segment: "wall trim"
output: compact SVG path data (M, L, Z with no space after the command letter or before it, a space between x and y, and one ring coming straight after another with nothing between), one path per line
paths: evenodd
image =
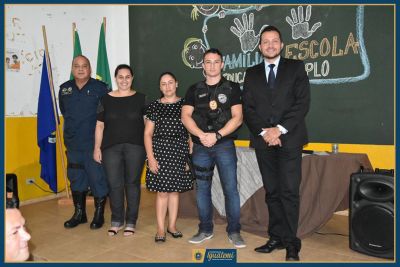
M28 200L20 202L20 206L23 206L33 204L44 201L53 200L51 199L56 199L64 197L66 197L66 192L61 192L63 193L55 194L54 194L38 198Z

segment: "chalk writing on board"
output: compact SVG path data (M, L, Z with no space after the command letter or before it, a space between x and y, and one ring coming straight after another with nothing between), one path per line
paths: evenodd
M245 69L260 63L264 59L258 49L258 42L262 29L269 24L284 21L286 26L279 25L282 32L290 32L290 38L287 38L282 53L284 57L303 60L305 64L305 69L309 77L311 84L333 84L355 82L362 80L368 77L370 73L370 65L363 37L364 27L364 6L356 6L355 19L355 30L345 27L344 32L325 33L324 29L328 20L320 13L324 11L323 7L307 5L308 6L287 7L287 11L283 10L278 15L268 5L256 6L251 5L247 6L240 5L236 6L216 5L195 5L190 15L193 20L203 19L202 27L198 34L203 35L202 39L194 33L192 37L186 39L182 52L182 60L185 65L193 69L202 69L202 53L217 41L215 35L209 36L210 31L217 28L218 36L222 36L229 42L229 47L217 47L227 51L224 56L224 64L223 74L225 78L242 84L245 76ZM346 58L352 59L353 67L346 69L345 74L340 74L343 68L337 59ZM313 19L315 12L319 19Z
M370 74L370 64L368 56L365 45L364 36L363 37L364 29L364 6L358 6L356 12L356 37L355 40L352 33L349 34L344 52L343 51L344 55L348 49L352 48L354 55L359 53L363 69L362 73L358 75L345 77L334 78L314 79L310 79L310 84L340 84L344 83L357 82L366 79ZM307 62L306 65L306 71L311 71L310 69L315 67L309 66L309 70L307 70ZM325 60L323 64L327 62Z

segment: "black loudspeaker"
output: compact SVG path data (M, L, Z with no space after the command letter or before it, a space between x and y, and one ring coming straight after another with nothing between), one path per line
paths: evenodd
M394 258L394 184L393 171L380 171L378 170L374 173L355 173L351 175L350 188L350 212L349 216L350 248L358 252L377 257L392 259Z

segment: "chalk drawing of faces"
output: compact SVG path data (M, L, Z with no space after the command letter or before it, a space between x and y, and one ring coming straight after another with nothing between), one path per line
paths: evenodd
M193 9L191 13L191 16L192 20L197 20L199 15L199 13L205 16L210 16L215 14L219 9L219 5L193 5Z
M286 20L288 24L292 27L292 37L295 41L296 40L300 38L306 39L312 35L322 24L321 22L316 22L312 27L310 31L309 28L309 22L311 15L311 5L306 6L306 15L304 20L303 6L298 6L298 11L297 15L296 12L295 8L291 8L291 13L292 17L286 16Z
M239 5L221 5L221 9L222 9L219 13L219 17L221 18L225 18L227 12L228 14L229 12L230 11L235 11L247 9L250 6L246 5L247 6Z
M203 55L204 53L207 49L202 40L198 38L189 38L184 42L184 47L182 51L182 59L185 65L191 68L196 69L201 69L202 67L203 59Z
M238 37L241 44L241 50L245 53L253 51L257 46L259 41L259 37L261 32L263 28L267 26L268 25L263 25L260 29L258 35L255 35L255 31L253 30L254 22L254 14L250 13L248 18L246 13L242 13L242 22L237 18L234 19L234 24L235 22L236 27L232 26L230 27L230 31L236 35Z
M220 18L225 18L225 17L230 11L234 11L245 10L252 6L246 5L220 5L222 6L216 5L193 5L193 9L191 13L191 16L192 20L197 20L199 15L199 13L207 17L209 17L215 14L219 11L218 16ZM262 6L258 5L254 6L257 11L261 10Z

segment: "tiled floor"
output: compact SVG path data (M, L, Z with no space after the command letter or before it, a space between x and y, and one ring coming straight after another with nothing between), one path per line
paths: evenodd
M63 222L73 214L73 205L60 205L56 199L22 206L21 210L27 222L27 227L32 236L29 249L36 260L56 262L187 262L192 262L192 253L195 249L212 248L220 249L227 248L233 248L226 238L225 225L215 225L215 237L197 246L186 242L197 230L198 219L178 219L178 227L184 234L183 238L177 240L167 235L167 242L155 244L154 239L156 228L154 205L155 194L143 189L138 223L136 232L133 236L125 237L120 233L112 238L107 235L108 223L99 230L89 230L89 223L81 225L73 229L64 229ZM377 258L358 253L349 249L348 236L314 234L302 241L302 249L300 255L302 262L361 262L384 261L384 259ZM277 251L270 254L262 254L254 252L254 248L264 243L266 238L243 232L243 237L247 243L247 248L237 250L237 262L283 262L285 257L285 250ZM348 235L348 217L339 215L335 215L320 231L326 233L338 233ZM94 209L92 204L88 204L88 218L90 222ZM107 202L106 221L111 217Z

